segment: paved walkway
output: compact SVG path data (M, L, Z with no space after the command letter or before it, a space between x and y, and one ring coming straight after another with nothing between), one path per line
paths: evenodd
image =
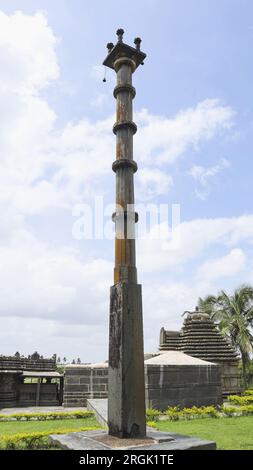
M42 406L38 407L32 407L6 408L0 409L0 414L4 414L9 415L7 414L22 413L42 413L55 412L59 412L82 411L87 410L87 408L83 407L73 407L53 406L54 407L46 406Z

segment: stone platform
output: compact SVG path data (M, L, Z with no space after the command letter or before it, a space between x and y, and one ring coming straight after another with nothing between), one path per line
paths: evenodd
M215 442L202 440L197 438L181 435L174 433L168 433L156 431L148 431L146 439L121 439L109 436L106 430L102 431L98 430L96 431L76 432L63 435L51 435L50 440L57 446L64 450L88 450L92 451L97 450L102 450L106 451L111 450L154 450L156 451L169 450L173 451L178 450L216 450L216 446Z
M144 439L119 439L108 435L107 430L100 430L81 432L76 432L63 435L51 435L50 440L59 447L64 450L140 450L157 450L155 451L169 450L173 451L178 450L216 450L216 443L212 441L207 441L194 437L187 436L169 432L161 432L149 427L147 429L147 437ZM107 420L108 401L105 399L91 399L87 401L87 407L94 412L97 420L102 426L106 426Z

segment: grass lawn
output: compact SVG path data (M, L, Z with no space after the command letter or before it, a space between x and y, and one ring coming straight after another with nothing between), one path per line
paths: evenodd
M162 431L169 431L198 437L209 440L214 440L217 444L217 448L221 450L253 450L253 416L248 416L244 417L220 418L217 419L213 418L198 419L190 421L179 421L175 422L171 421L161 421L157 423L157 428Z
M8 435L20 433L51 431L53 432L60 429L74 429L77 431L85 427L101 427L93 416L89 418L81 419L63 419L59 420L37 421L30 421L26 422L21 421L5 422L0 422L0 440L4 435Z

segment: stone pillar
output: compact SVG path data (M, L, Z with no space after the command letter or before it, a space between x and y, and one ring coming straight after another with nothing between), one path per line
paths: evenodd
M120 28L117 32L118 42L115 47L111 43L107 45L109 53L103 64L117 71L117 84L114 90L114 96L117 101L116 122L113 128L116 138L116 159L111 167L116 174L116 210L112 217L116 225L114 284L111 288L110 303L109 361L108 390L108 420L109 434L122 438L144 437L146 433L144 367L143 338L142 305L141 287L137 282L137 274L135 256L135 227L138 217L134 210L134 174L137 170L137 165L133 159L133 136L138 129L132 119L132 101L135 95L135 90L132 84L132 75L145 58L145 54L140 51L140 38L135 39L136 49L123 43L123 32Z

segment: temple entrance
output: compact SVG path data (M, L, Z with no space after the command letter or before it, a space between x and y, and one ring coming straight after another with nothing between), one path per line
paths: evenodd
M63 377L59 376L58 372L52 373L40 373L40 375L31 372L27 373L29 372L21 374L23 375L19 377L20 384L19 382L18 391L17 404L20 406L61 406L63 399Z

